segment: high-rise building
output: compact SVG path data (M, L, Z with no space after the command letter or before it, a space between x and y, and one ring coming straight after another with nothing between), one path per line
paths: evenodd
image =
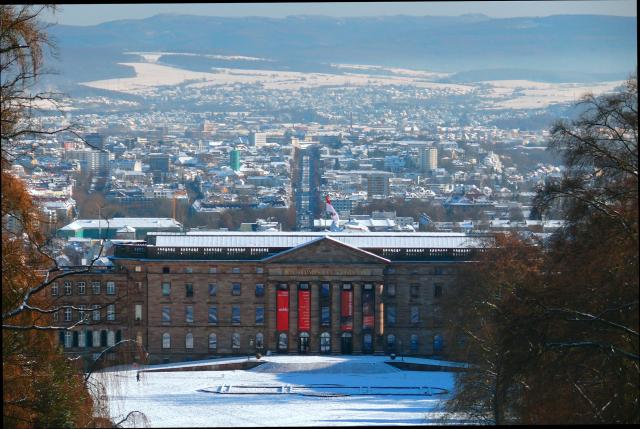
M231 150L230 155L230 167L235 171L241 170L240 169L240 151L235 148Z
M104 143L104 136L98 133L91 133L86 135L85 135L84 139L92 148L99 149L103 149Z
M261 147L267 144L267 133L254 132L250 134L250 144L256 147Z
M373 173L368 175L367 184L368 199L372 199L375 197L387 197L389 194L389 173L383 172L378 173Z
M422 172L427 172L436 170L438 167L438 159L437 148L429 147L421 147L420 150L420 168Z
M320 179L322 175L320 157L320 145L316 144L307 144L299 142L295 142L293 159L294 163L293 168L293 178L292 183L294 200L296 212L296 228L299 230L311 230L313 227L313 219L319 217L321 210Z
M170 170L170 157L168 154L160 153L150 153L149 156L149 162L150 170L153 174L155 184L156 183L160 183L164 181Z
M65 160L79 160L82 174L89 175L87 174L92 174L97 177L106 177L109 172L109 152L104 150L85 149L79 150L69 150L65 151Z

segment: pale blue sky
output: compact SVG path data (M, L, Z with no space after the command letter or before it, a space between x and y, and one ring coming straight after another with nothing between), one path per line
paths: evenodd
M262 16L278 18L294 15L361 16L404 15L421 15L454 16L465 14L479 13L498 18L522 16L545 16L563 14L593 14L627 16L637 17L636 0L548 1L508 1L416 2L343 3L229 3L209 4L205 3L169 4L100 4L82 5L74 4L60 5L59 11L53 16L48 14L42 18L47 21L70 25L93 25L108 21L123 19L140 19L164 13L236 17L243 16Z

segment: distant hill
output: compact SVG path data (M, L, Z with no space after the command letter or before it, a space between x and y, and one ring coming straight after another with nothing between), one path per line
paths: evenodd
M136 59L123 53L129 51L154 51L251 56L270 59L272 63L226 63L222 60L189 59L183 56L164 56L162 62L194 70L225 66L289 69L299 71L326 71L330 63L367 64L456 73L452 80L488 80L494 71L498 76L523 76L534 71L545 78L563 81L574 79L591 80L614 76L624 78L637 67L637 18L591 15L561 15L548 17L495 19L480 15L464 15L457 17L402 16L341 18L318 16L297 16L278 19L262 17L233 18L180 15L158 15L147 19L114 21L92 26L54 26L49 29L59 47L59 61L52 66L61 72L55 80L69 84L81 81L132 76L132 71L115 63Z

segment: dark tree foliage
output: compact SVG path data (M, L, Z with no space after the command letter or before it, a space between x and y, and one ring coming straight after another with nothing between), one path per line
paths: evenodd
M601 97L585 96L582 102L584 112L572 123L558 122L552 130L549 148L561 156L565 164L563 177L546 183L536 196L536 208L541 215L552 207L560 207L565 215L566 227L537 245L514 237L497 239L495 245L488 249L477 264L462 271L455 302L448 303L451 311L462 308L465 316L461 322L452 317L451 340L465 338L458 346L455 355L472 363L474 369L457 377L456 392L449 406L449 411L469 413L495 423L551 424L556 423L639 423L640 359L639 343L638 216L637 79L633 76L619 92Z

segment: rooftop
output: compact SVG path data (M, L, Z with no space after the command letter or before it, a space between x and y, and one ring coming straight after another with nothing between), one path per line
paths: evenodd
M79 219L61 228L62 231L95 228L115 228L119 229L127 226L133 228L182 228L182 224L171 218L129 218L121 217L123 218L101 219Z

